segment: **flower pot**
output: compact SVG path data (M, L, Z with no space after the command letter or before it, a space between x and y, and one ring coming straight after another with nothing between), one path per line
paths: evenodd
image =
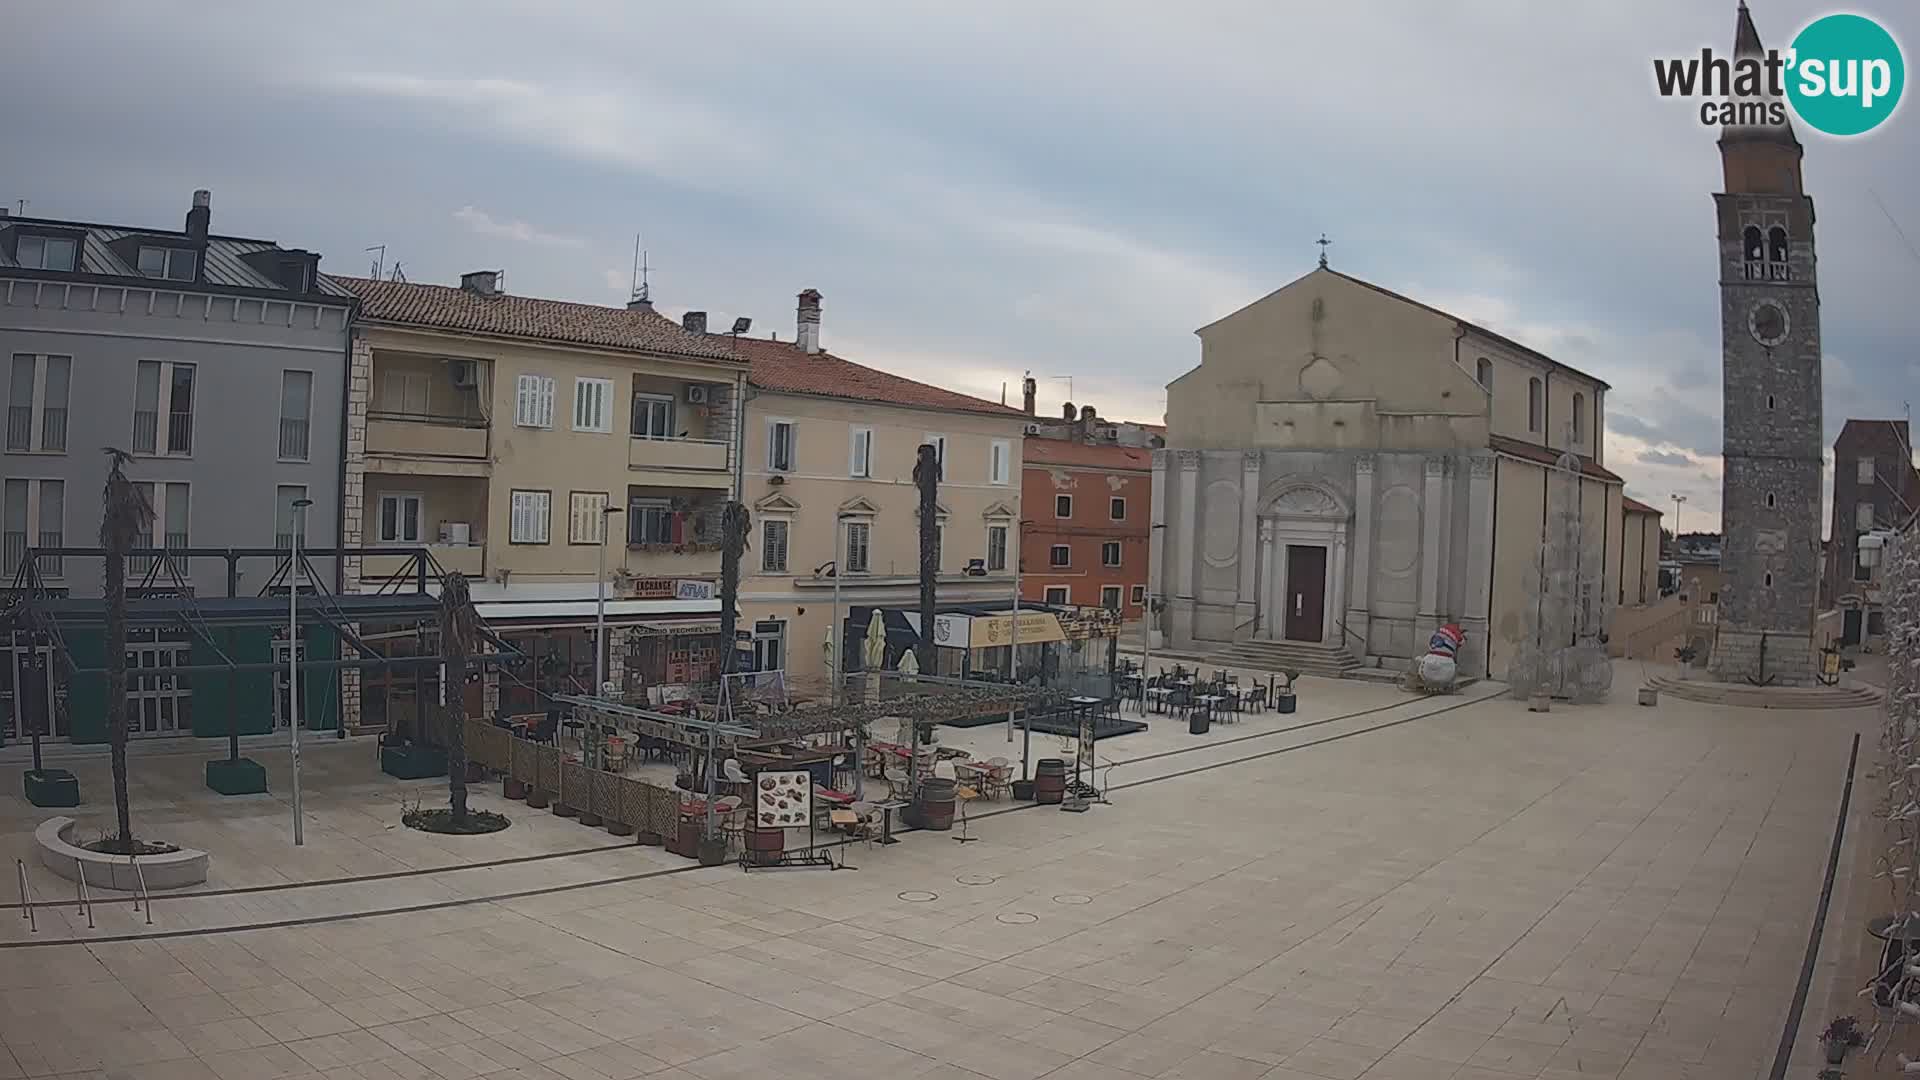
M1291 691L1282 691L1276 697L1276 712L1284 714L1290 714L1296 712L1297 700L1296 695Z
M554 815L567 818L577 817L580 813L579 809L568 804L555 802L551 808Z
M700 865L707 867L719 866L726 861L727 851L727 841L723 836L714 838L703 838L698 842L697 857Z
M487 771L484 765L473 761L468 761L466 769L466 782L470 784L484 783L487 778Z
M549 807L551 797L549 793L545 791L529 787L526 793L526 805L531 808L538 809Z
M611 836L622 837L634 835L634 827L629 823L613 820L606 820L605 825L606 830Z
M585 826L594 827L600 827L603 822L601 815L593 813L589 811L581 811L578 816L579 823Z
M1012 798L1017 801L1031 801L1034 797L1035 785L1033 780L1017 780L1012 782Z
M659 832L641 831L636 834L636 843L642 846L663 846L664 838Z
M502 781L502 797L511 800L525 800L528 796L527 786L524 782L506 776Z

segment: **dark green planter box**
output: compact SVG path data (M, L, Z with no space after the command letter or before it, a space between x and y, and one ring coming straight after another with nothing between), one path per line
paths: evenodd
M225 795L259 794L268 792L267 772L264 767L250 758L212 760L205 762L205 786L218 793Z
M23 772L23 784L25 797L33 805L39 807L74 807L80 805L80 796L77 778L68 771L57 769L47 769L38 772L27 770Z
M447 771L447 757L444 749L424 746L390 746L380 748L381 771L400 779L421 779L445 776Z

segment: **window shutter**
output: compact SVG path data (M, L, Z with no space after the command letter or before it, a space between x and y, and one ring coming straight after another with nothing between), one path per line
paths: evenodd
M555 383L553 379L548 377L540 377L537 385L539 402L538 410L539 426L549 428L553 426L553 414Z

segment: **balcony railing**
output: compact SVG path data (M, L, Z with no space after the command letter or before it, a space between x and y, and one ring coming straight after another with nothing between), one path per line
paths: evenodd
M157 412L150 410L136 410L134 414L133 431L133 450L137 453L154 453L156 449Z
M6 450L31 450L31 434L32 412L31 405L10 405L8 411L6 442Z
M282 417L280 421L279 436L279 455L280 459L305 460L309 457L309 421L305 418L294 418Z
M370 454L413 455L452 458L468 458L483 461L488 457L487 421L475 418L374 411L368 413L367 450Z
M27 534L23 531L15 531L9 530L0 535L0 570L8 580L17 572L24 558L27 545Z
M293 544L294 533L288 531L286 532L276 532L276 548L280 550L290 551Z
M49 407L42 410L41 451L66 451L68 409L63 407L57 408Z
M725 474L729 472L731 444L724 440L696 439L668 439L637 436L629 438L629 466L636 469L661 469Z
M63 557L56 555L42 555L36 559L38 573L45 577L63 577ZM64 546L63 532L41 530L38 535L38 543L41 548L59 548Z
M168 438L167 452L171 454L190 454L192 450L193 414L176 412L169 415Z

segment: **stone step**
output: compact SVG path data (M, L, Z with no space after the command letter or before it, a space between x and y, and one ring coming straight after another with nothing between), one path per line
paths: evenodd
M1664 695L1691 702L1753 708L1786 709L1845 709L1878 707L1882 701L1882 695L1874 689L1860 685L1800 687L1777 687L1658 677L1649 681L1648 686Z
M1344 678L1361 669L1360 662L1344 649L1314 643L1262 641L1244 641L1227 645L1209 655L1222 664L1278 671L1295 671L1323 677Z

